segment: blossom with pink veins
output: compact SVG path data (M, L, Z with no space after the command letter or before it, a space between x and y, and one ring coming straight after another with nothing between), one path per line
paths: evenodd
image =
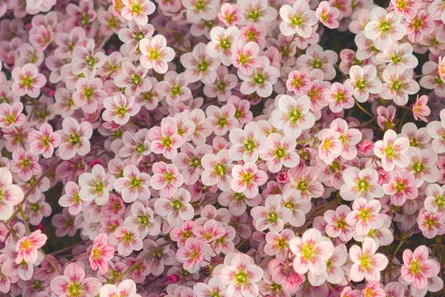
M240 253L231 253L225 256L223 267L219 270L218 277L223 284L228 286L226 290L226 297L253 297L258 295L259 291L257 283L262 279L264 273L263 269L254 264L254 260L250 256Z
M40 231L42 230L36 230L28 236L22 238L18 240L16 245L16 249L18 253L14 263L19 264L23 261L27 262L29 264L34 264L38 259L38 250L45 244L47 240L47 236Z
M58 296L75 297L93 297L100 293L101 283L97 278L93 277L85 277L86 275L84 268L78 263L74 262L69 264L65 267L63 275L59 275L53 278L50 282L50 287L52 291Z
M134 165L127 165L123 170L123 175L115 180L113 184L115 190L122 195L122 199L127 203L131 203L138 199L142 201L147 200L151 197L150 184L150 180L151 178L149 174L142 172Z
M11 172L16 173L21 180L25 181L29 181L33 176L42 174L42 169L39 163L39 156L29 151L25 151L23 148L19 148L12 153L12 159L9 166Z
M113 297L118 296L133 297L138 297L136 285L134 281L130 279L125 279L116 286L117 285L109 284L105 284L100 288L99 297Z
M264 171L259 169L255 163L250 162L243 165L235 165L232 169L232 176L231 187L234 191L238 193L242 193L248 198L253 198L258 195L259 191L259 186L262 186L267 180L267 175Z
M54 132L52 126L46 123L41 125L39 129L31 132L28 137L28 140L30 140L30 151L36 155L41 154L44 158L49 158L53 156L55 148L59 146L61 142L61 138L60 135Z
M293 3L293 6L287 5L283 5L280 9L279 13L282 20L284 20L280 24L280 31L283 35L288 36L292 36L297 34L303 38L309 38L312 33L312 27L317 24L317 20L316 13L310 9L309 4L304 0L298 0Z
M340 190L340 194L343 199L349 201L354 201L357 197L365 199L369 201L375 198L380 198L384 196L384 191L382 187L378 182L379 178L378 173L375 169L370 168L366 168L362 170L358 168L354 167L348 167L343 173L343 178L345 183L342 186Z
M156 200L154 206L155 212L159 215L166 218L169 224L173 227L179 227L186 221L193 219L194 215L194 210L191 204L190 205L191 197L190 192L184 189L180 188L171 196L166 198L162 197Z
M397 167L404 168L408 166L408 160L406 154L410 146L408 138L402 136L398 136L394 130L390 129L385 132L382 140L380 140L375 143L374 150L375 155L379 158L381 158L382 166L388 172L393 170Z
M109 198L109 192L113 190L113 183L116 178L112 175L108 174L105 170L101 165L97 164L92 168L91 173L87 172L80 175L78 181L80 187L79 196L83 201L89 202L94 200L97 205L105 205Z
M122 0L122 5L123 3L122 9L120 13L122 17L129 21L134 21L137 25L143 26L148 23L148 15L153 14L156 8L155 4L148 0Z
M94 239L93 244L91 250L89 254L89 262L92 269L95 270L99 269L101 273L105 274L109 269L108 262L113 258L115 251L114 246L108 243L108 237L106 233L101 233Z
M293 264L293 267L296 272L300 274L304 274L308 271L317 275L322 274L327 271L327 260L330 259L334 251L334 247L331 241L326 237L322 236L321 232L314 228L312 228L305 231L301 237L295 237L289 241L289 245L290 249L295 256Z
M175 52L172 48L167 46L167 42L164 36L160 35L156 35L156 36L150 39L145 38L141 40L139 46L141 53L140 62L143 67L147 69L152 69L157 72L161 74L165 74L168 70L168 63L172 61L175 56Z
M12 92L19 96L27 95L33 98L37 98L41 93L40 89L46 84L47 80L45 76L39 72L37 67L33 64L28 63L22 67L16 67L12 70L11 75L14 81L11 87Z
M381 210L381 205L379 201L374 199L369 201L363 198L356 198L352 205L353 210L346 216L346 223L350 225L355 227L356 232L360 235L364 235L368 234L371 229L379 229L382 225L380 210Z
M376 242L372 239L368 238L363 242L361 249L359 246L355 245L350 248L349 255L353 263L349 275L350 279L355 282L359 282L365 279L368 281L379 281L381 277L381 272L386 268L388 264L388 260L386 256L380 253L376 253L378 246Z
M267 196L264 206L256 206L251 210L251 214L253 218L253 224L257 230L262 231L268 229L273 232L279 232L283 230L285 223L288 223L292 217L292 213L290 209L286 207L281 203L282 199L282 195L272 195L268 197Z
M291 138L296 139L301 135L302 131L313 127L315 120L313 113L309 111L310 107L310 99L306 96L302 96L297 99L293 97L285 95L279 97L277 104L277 108L272 112L270 121L275 128L282 130L286 136Z

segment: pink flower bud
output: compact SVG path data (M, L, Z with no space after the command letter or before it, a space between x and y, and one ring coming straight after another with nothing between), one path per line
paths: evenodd
M105 163L103 159L101 158L94 158L96 159L92 159L90 162L90 168L92 168L96 165L98 164L102 166L105 166Z
M41 223L37 225L37 228L42 231L44 230L45 226L43 223Z
M168 281L170 284L177 283L180 279L178 275L174 274L167 276Z
M387 183L389 180L389 176L388 172L387 172L382 168L378 168L378 171L377 169L379 176L378 183L380 184Z
M288 175L286 171L282 170L278 172L276 176L277 182L282 183L287 183L288 181Z
M374 142L370 141L363 141L358 144L358 149L361 155L362 154L366 155L373 151L374 146Z

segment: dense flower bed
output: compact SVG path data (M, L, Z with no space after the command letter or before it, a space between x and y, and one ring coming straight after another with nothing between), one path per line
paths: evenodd
M365 0L240 0L234 2L219 0L25 0L0 0L0 296L45 297L337 297L402 297L445 296L442 273L445 266L445 58L445 7L441 0L392 0L388 3Z

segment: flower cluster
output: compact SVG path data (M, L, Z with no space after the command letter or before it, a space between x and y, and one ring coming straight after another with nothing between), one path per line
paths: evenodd
M0 297L364 297L444 297L445 241L445 4L440 0L239 0L0 0Z

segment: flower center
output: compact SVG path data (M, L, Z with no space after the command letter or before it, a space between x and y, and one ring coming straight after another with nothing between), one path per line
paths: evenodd
M417 275L420 274L423 270L423 266L421 262L420 264L420 261L416 259L415 259L411 261L409 269L411 273L415 274L413 275Z

